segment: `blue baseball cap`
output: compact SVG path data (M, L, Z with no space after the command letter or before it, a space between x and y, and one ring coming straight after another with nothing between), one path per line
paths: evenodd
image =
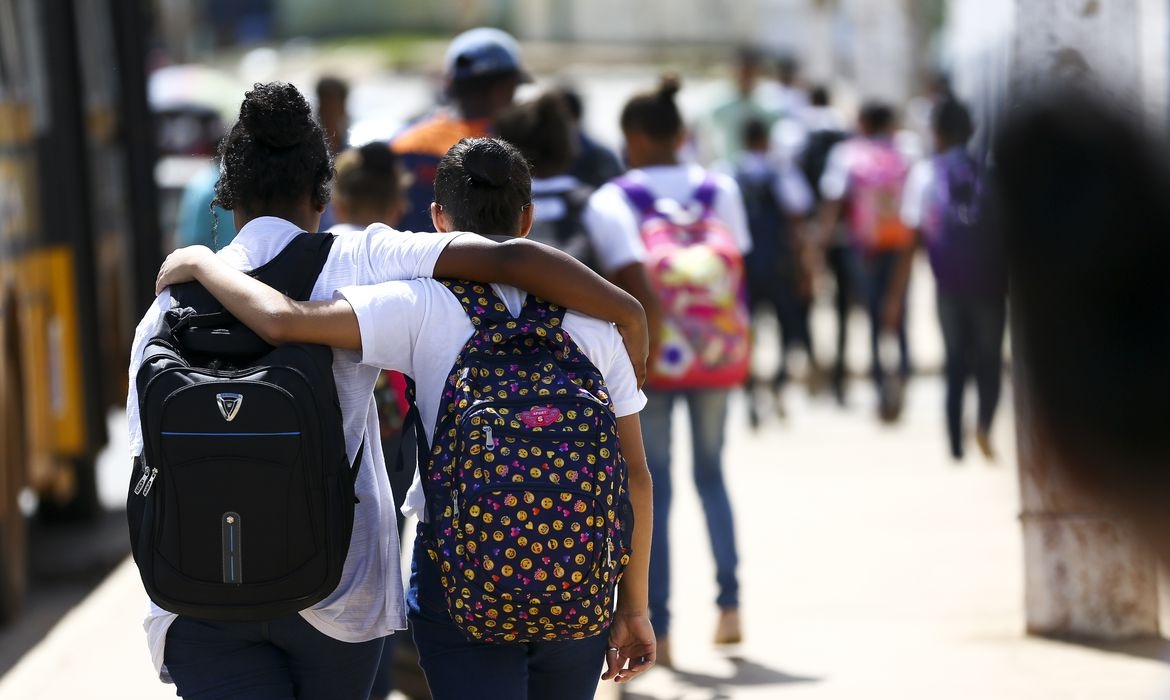
M445 73L448 79L457 80L509 73L515 73L523 83L532 79L521 66L519 45L511 35L499 29L488 27L480 27L463 32L453 39L447 50L444 62Z

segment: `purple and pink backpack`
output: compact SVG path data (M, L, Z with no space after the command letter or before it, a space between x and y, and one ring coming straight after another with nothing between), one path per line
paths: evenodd
M868 138L857 138L852 141L853 159L849 176L849 214L850 230L859 249L867 253L901 249L913 244L913 233L901 220L901 207L903 191L909 168L906 161L891 143Z
M433 536L426 544L429 556L437 563L452 620L472 640L503 643L581 639L603 633L610 624L617 584L630 557L634 513L629 500L626 462L622 455L614 410L601 374L563 328L564 310L530 296L516 318L488 285L448 280L442 282L459 299L475 329L452 367L442 399L429 460L422 479Z
M645 268L662 307L663 325L659 356L653 361L647 384L656 389L730 388L742 385L747 376L750 357L750 316L747 308L744 264L741 251L730 231L714 213L716 182L708 175L687 203L659 199L639 181L627 175L613 181L621 188L640 216L640 236L647 252Z

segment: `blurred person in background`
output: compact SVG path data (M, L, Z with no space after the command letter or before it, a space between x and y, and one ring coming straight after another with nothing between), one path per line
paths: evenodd
M723 93L715 107L706 115L700 119L698 133L699 146L704 162L722 161L735 163L745 148L742 138L744 127L749 120L762 121L769 129L781 115L774 100L770 101L764 98L760 77L764 58L756 48L742 47L736 53L734 65L734 81L723 89Z
M497 123L497 132L500 137L518 148L532 168L532 200L534 208L534 220L528 236L532 240L554 246L593 268L598 268L590 239L583 220L584 209L595 188L579 179L568 170L574 162L575 149L573 118L560 92L549 92L534 100L512 106L501 115Z
M345 80L332 76L324 76L316 83L317 109L316 116L325 136L327 148L331 157L336 157L346 147L349 125L347 106L349 87ZM321 216L321 230L328 230L338 221L334 208L334 203L330 200Z
M328 230L333 233L361 231L378 222L396 228L405 207L405 189L409 181L397 157L381 142L372 142L361 147L344 150L336 159L332 203L337 222ZM405 520L400 510L413 479L413 469L407 470L399 459L404 419L409 409L405 379L401 373L384 371L379 376L374 389L382 445L395 508L398 532L402 532ZM413 700L429 697L421 670L417 668L417 655L409 634L394 634L386 638L370 698L374 700L387 698L396 685ZM399 655L407 663L395 663ZM396 666L401 667L397 678L394 672ZM409 671L413 665L416 672L413 676Z
M732 507L724 479L722 456L730 389L743 383L750 345L748 312L741 302L742 255L752 248L740 190L732 177L680 162L677 154L687 135L675 98L680 86L676 78L666 76L657 89L633 96L622 110L621 121L630 173L599 188L590 200L584 217L602 268L646 307L651 327L651 363L646 389L648 403L642 414L647 459L654 484L654 526L650 573L650 612L658 639L658 663L671 666L669 594L671 561L669 517L672 498L671 418L676 401L686 403L690 422L693 479L705 514L709 539L716 566L718 620L713 638L718 645L741 641L738 556ZM665 233L689 225L706 243L669 250L674 239ZM708 314L701 319L680 317L679 298L700 300ZM743 324L727 323L733 330L719 330L712 321L731 321L721 304ZM726 372L726 366L742 356L744 372ZM727 382L720 383L714 375L721 370Z
M498 115L512 103L517 86L531 79L522 67L519 46L512 36L498 28L480 27L461 33L449 44L444 61L444 72L451 105L436 109L408 126L392 139L390 147L402 160L413 181L407 193L409 203L400 226L409 231L430 231L433 227L429 212L434 193L433 186L438 162L454 144L463 138L487 136L492 132Z
M742 137L746 147L734 169L734 175L742 194L752 241L751 251L744 256L748 284L749 306L757 315L762 312L772 315L777 322L779 333L779 365L768 383L774 396L777 412L784 415L780 394L789 377L789 355L796 346L804 350L810 376L818 371L809 324L811 286L802 264L803 244L801 237L805 218L812 209L813 196L803 176L790 162L779 163L770 157L768 131L764 122L752 119L745 124ZM759 380L749 375L745 388L748 395L749 420L754 428L760 423L756 397Z
M822 232L823 262L834 280L834 303L836 326L836 353L830 380L835 397L840 406L846 402L848 318L856 293L850 258L851 253L848 236L842 221L833 222L830 232ZM810 105L804 114L804 124L807 130L802 139L796 155L797 162L811 188L818 208L824 199L820 186L829 156L835 146L850 137L840 113L832 106L831 94L825 85L813 87L810 96ZM816 270L821 263L816 247L810 246L806 251L806 266Z
M578 91L568 87L563 87L555 91L564 102L570 116L574 132L575 146L575 155L569 174L593 188L599 187L624 172L624 168L619 158L614 152L591 137L583 128L583 103Z
M963 397L966 383L973 376L979 398L974 440L986 459L995 458L989 435L999 400L1002 375L1002 348L1006 317L1006 277L998 233L991 230L982 169L966 147L975 130L968 109L953 97L936 104L931 117L936 156L915 165L908 178L902 208L902 219L926 248L936 282L938 316L944 341L946 386L945 413L951 454L957 461L964 456ZM911 254L904 257L897 285L904 286L910 274Z
M868 102L861 107L859 118L859 135L836 145L829 154L820 182L822 198L820 241L830 241L840 220L845 217L852 251L851 260L863 291L871 325L871 371L879 399L879 418L884 422L896 422L900 417L905 382L912 373L906 331L906 284L898 284L898 273L904 257L914 242L912 231L903 223L900 210L910 161L898 149L894 141L896 121L893 109L882 102ZM895 344L898 357L896 372L887 366L891 344Z
M800 60L794 55L786 53L775 60L775 81L763 81L760 87L760 98L766 108L781 117L799 118L809 105L809 94L800 82Z
M328 149L331 156L336 156L346 147L349 124L347 105L349 87L347 82L335 76L324 76L316 83L317 109L317 119L325 135Z
M208 166L197 173L184 188L180 202L175 235L175 247L183 247L191 245L203 245L217 251L230 243L234 238L236 231L232 214L214 202L216 184L220 177L220 163L218 157L212 159Z

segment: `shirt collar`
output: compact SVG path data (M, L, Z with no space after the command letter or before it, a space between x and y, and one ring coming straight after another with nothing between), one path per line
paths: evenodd
M270 261L300 233L300 229L293 223L278 217L264 216L253 219L240 229L232 243L225 247L223 252L232 257L243 256L249 268L253 269Z

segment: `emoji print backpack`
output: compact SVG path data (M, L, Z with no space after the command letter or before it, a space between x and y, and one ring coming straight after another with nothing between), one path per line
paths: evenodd
M731 388L741 385L747 377L750 355L750 318L747 310L744 261L738 246L727 226L715 216L714 202L717 191L714 179L708 176L697 189L688 204L657 198L641 182L628 175L613 181L621 188L640 216L640 234L647 253L645 264L652 288L660 301L663 314L661 343L647 383L656 389Z
M530 296L515 319L489 286L465 282L443 281L467 312L475 330L454 363L441 402L429 461L422 476L432 534L427 553L437 563L451 617L470 639L488 642L520 642L582 639L602 633L610 623L618 580L629 559L633 524L625 461L621 453L613 406L600 373L562 328L564 310Z

